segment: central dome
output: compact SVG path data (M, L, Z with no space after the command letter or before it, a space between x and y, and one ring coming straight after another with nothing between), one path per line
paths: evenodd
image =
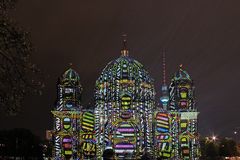
M105 81L111 79L112 76L113 78L113 80L127 80L136 82L140 82L153 83L153 79L151 78L150 77L148 72L144 69L143 65L136 60L127 56L121 56L117 59L112 61L104 68L102 73L98 80L99 81ZM111 78L110 76L111 74Z
M103 70L100 76L96 82L95 95L95 102L96 106L95 110L96 118L96 128L97 132L96 136L97 140L97 154L100 158L105 147L110 147L114 148L117 156L120 159L124 157L126 152L127 153L132 156L131 159L138 159L144 149L145 150L151 151L152 135L151 123L152 119L152 111L154 106L155 92L153 83L153 79L149 76L148 72L144 68L142 64L128 56L128 51L125 46L121 51L121 56L115 60L111 61Z

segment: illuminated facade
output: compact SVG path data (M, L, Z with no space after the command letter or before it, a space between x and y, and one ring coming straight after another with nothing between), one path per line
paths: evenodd
M175 73L171 81L169 88L170 101L169 102L169 112L171 119L172 117L171 124L171 132L173 139L172 138L173 151L173 155L174 159L194 160L199 158L199 146L197 126L197 117L198 113L195 104L194 87L193 82L189 75L186 71L182 69L182 66L180 66L179 70Z
M163 75L162 96L160 100L162 107L156 108L153 120L154 140L154 149L156 157L160 157L164 159L169 159L180 160L178 159L187 160L195 160L199 159L199 146L197 126L197 119L198 113L195 104L194 87L193 82L188 73L180 67L178 71L174 75L172 79L169 88L166 84L165 75L165 57L163 57Z
M51 133L53 138L54 144L53 155L56 160L71 159L75 160L82 159L101 159L104 150L108 148L113 148L118 159L126 158L127 159L139 159L144 152L148 152L156 158L159 157L163 159L180 160L199 160L199 146L197 124L197 119L198 113L195 104L194 87L193 82L188 73L180 67L178 71L173 75L169 87L166 83L165 68L165 55L163 58L163 81L161 90L162 94L160 100L162 107L155 107L155 92L152 78L139 62L129 57L125 39L124 46L121 52L121 56L107 65L96 82L95 91L95 109L84 109L81 105L81 96L82 88L79 75L71 68L64 72L58 83L58 94L56 107L52 112L54 119L54 129Z
M80 124L80 120L81 108L80 103L82 87L81 87L79 75L72 69L68 69L62 76L59 81L58 88L58 95L56 107L52 112L54 116L54 129L53 138L54 144L53 155L56 160L71 159L76 159L80 156L79 143Z
M95 117L94 112L93 110L85 109L82 112L81 116L81 120L80 141L80 145L81 159L94 159L96 154L96 146L95 129Z
M97 151L97 158L101 157L103 150L110 147L114 149L118 158L125 157L136 159L145 151L152 152L152 118L154 103L155 93L152 79L139 62L133 59L128 56L128 51L125 46L126 41L124 39L124 47L121 51L121 56L117 59L109 63L105 68L96 82L95 98L96 106L95 110L96 120L96 129Z

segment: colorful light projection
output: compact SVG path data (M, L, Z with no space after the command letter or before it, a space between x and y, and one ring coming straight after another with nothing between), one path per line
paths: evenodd
M82 159L90 159L95 157L96 153L96 146L95 129L95 116L91 110L85 110L87 111L83 111L83 113L81 117L81 129L80 133L81 141L80 147L81 145L81 151Z
M156 112L154 116L155 120L154 125L153 125L155 129L154 139L155 155L157 157L165 158L169 158L172 157L172 135L170 134L171 132L171 118L167 112L166 111L164 112Z
M70 159L73 153L72 148L72 138L71 137L67 135L68 136L64 136L62 139L63 154L63 156L64 154L66 159Z
M58 88L58 95L56 108L51 112L54 116L54 135L53 133L54 140L54 144L53 155L56 160L69 159L76 159L80 152L78 148L79 144L79 140L80 112L81 109L80 102L81 93L82 89L79 76L74 70L68 69L62 76L59 81Z
M95 111L96 119L95 123L96 127L97 153L97 157L100 158L103 152L106 147L112 147L119 158L125 156L126 154L133 159L138 159L144 150L152 152L152 110L154 106L154 101L155 93L153 85L153 81L140 63L128 56L128 51L125 46L121 52L123 56L109 63L105 68L96 82L95 98L96 106Z
M127 122L119 122L121 123L117 125L114 131L114 135L112 136L113 140L113 144L116 154L119 154L119 157L124 156L123 153L128 153L133 154L133 153L136 149L137 143L136 145L137 139L136 140L137 134L137 130L133 125L135 124L132 124L132 125Z
M193 82L190 77L188 73L182 69L181 65L177 73L175 73L170 85L169 89L170 97L169 109L169 114L176 118L173 118L171 134L173 138L174 151L173 152L175 159L192 159L194 160L199 158L199 145L197 133L197 116L198 112L195 106L194 87Z

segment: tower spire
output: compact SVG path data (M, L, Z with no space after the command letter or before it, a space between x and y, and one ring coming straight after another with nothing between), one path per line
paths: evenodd
M163 110L167 111L165 110L167 110L168 100L169 102L168 88L166 84L166 60L165 49L163 49L162 51L162 55L163 61L162 59L163 74L163 82L161 90L162 92L162 97L160 97L160 100L162 104L163 108Z
M166 63L165 50L163 50L163 56L162 54L163 58L163 62L162 64L163 70L163 85L166 85Z
M121 51L121 55L124 56L128 56L129 50L128 52L127 45L127 35L125 34L122 35L123 43L123 47Z

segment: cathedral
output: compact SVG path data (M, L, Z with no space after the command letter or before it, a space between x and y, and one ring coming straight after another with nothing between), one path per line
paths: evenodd
M199 140L197 126L197 119L198 113L195 104L194 85L192 80L188 73L180 66L178 71L174 74L169 85L166 84L165 75L165 55L163 58L163 80L160 100L161 105L157 106L155 102L155 92L153 80L141 63L131 57L126 46L126 40L123 40L123 47L120 54L120 57L108 63L96 81L94 98L95 100L95 109L85 109L81 104L81 94L82 88L79 74L71 68L64 72L58 82L57 100L56 105L52 111L54 119L53 138L54 147L53 152L53 156L55 160L72 159L102 159L103 152L107 149L113 149L115 153L116 159L140 159L143 155L147 153L155 159L159 158L173 160L198 160L200 155L199 150Z

